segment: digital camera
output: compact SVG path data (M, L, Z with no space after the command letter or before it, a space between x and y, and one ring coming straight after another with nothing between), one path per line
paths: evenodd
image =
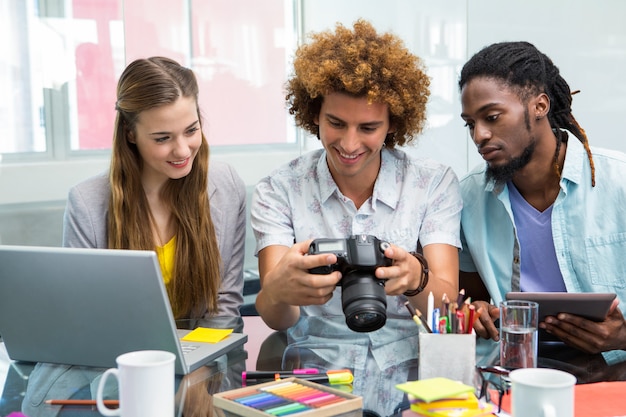
M338 260L335 264L312 268L309 272L315 274L327 274L337 270L341 272L342 278L338 285L342 286L342 306L348 327L354 331L361 332L368 332L380 329L386 323L386 295L384 289L385 281L375 277L374 272L377 267L390 266L393 261L384 255L385 249L389 247L389 243L370 235L357 235L344 239L331 239L327 238L315 239L311 244L307 253L311 254L334 253Z

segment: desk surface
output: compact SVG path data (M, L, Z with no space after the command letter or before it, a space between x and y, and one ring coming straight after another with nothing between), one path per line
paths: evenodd
M77 416L100 416L95 407L62 407L45 404L45 400L52 399L82 398L87 399L95 398L95 391L99 376L103 370L65 367L62 373L52 365L38 365L12 362L8 357L4 345L0 343L0 417L4 417L15 411L23 411L28 417ZM176 383L177 391L176 396L177 416L210 416L214 414L211 394L240 387L242 370L281 370L282 346L286 341L282 333L273 332L257 317L245 317L240 320L243 324L236 329L248 333L248 342L244 347L232 351L224 357L182 378L178 377ZM626 380L626 365L611 367L602 366L592 361L582 361L578 357L570 369L588 375L599 375L610 380ZM368 392L352 392L362 396L366 408L370 398L377 398L389 391L388 387L371 386L367 388ZM203 323L189 323L192 327ZM330 364L326 369L336 369ZM412 415L409 411L402 415Z
M51 364L36 364L12 361L8 356L4 344L0 342L0 417L4 417L12 412L20 411L29 417L84 416L101 416L95 406L62 406L46 404L46 400L57 399L94 399L100 377L105 369ZM218 359L185 376L176 376L176 416L209 416L213 414L211 394L240 387L241 383L241 374L246 368L247 353L244 347L238 346ZM198 322L177 322L178 327L185 328L201 326L217 328L230 328L242 333L244 324L242 318L219 318L208 323ZM111 398L117 398L117 385L107 383L104 394Z

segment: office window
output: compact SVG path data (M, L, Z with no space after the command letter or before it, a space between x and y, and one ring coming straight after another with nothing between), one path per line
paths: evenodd
M0 30L5 39L14 40L0 44L0 92L5 99L0 102L0 154L5 160L61 160L82 155L109 154L115 113L114 108L116 82L126 64L136 58L157 55L168 56L195 70L200 86L200 105L205 124L205 132L213 149L223 147L276 144L293 145L296 139L295 129L284 107L283 88L296 38L292 0L201 0L4 0L0 8Z
M291 143L295 141L293 122L288 118L284 102L284 84L287 77L288 59L295 44L296 34L290 18L293 14L291 4L282 0L249 0L245 1L219 0L193 0L191 14L193 40L191 65L199 78L201 95L200 102L208 122L206 132L212 145L235 145Z
M40 78L34 78L31 69L41 65L33 57L29 35L32 25L30 17L34 14L32 2L16 0L9 0L2 3L0 14L0 33L3 39L12 39L12 42L0 42L0 93L3 98L0 102L0 136L4 139L0 140L0 153L5 153L45 151L46 147L42 115L39 111L43 105L42 91L44 80Z

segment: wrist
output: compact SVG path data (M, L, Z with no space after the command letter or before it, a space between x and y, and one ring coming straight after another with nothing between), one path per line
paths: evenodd
M410 297L414 296L424 291L428 283L429 277L429 271L428 264L426 258L422 254L415 252L409 252L409 254L416 258L421 265L420 280L417 288L413 290L409 290L404 293L405 296Z

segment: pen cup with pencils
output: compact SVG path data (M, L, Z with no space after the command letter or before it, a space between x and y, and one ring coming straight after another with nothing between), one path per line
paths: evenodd
M468 385L475 386L475 366L476 336L473 334L450 334L428 333L419 333L418 361L418 379L423 379L439 377L443 377L461 382Z

